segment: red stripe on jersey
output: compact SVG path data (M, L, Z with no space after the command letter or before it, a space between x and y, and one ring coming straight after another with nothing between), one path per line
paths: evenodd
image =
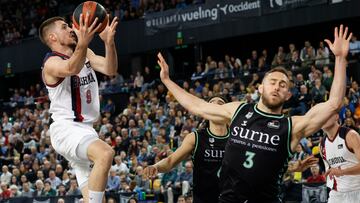
M335 176L334 179L333 188L331 188L335 191L337 191L337 182Z
M81 104L80 87L80 78L77 76L71 76L71 86L72 104L72 109L74 112L74 117L75 115L74 121L81 122L82 122L84 118L83 117L81 114Z

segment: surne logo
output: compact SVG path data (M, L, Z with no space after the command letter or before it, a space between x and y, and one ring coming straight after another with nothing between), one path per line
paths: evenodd
M205 154L203 155L207 158L223 158L223 153L224 155L225 150L208 149L207 149L205 149Z
M280 140L280 136L278 135L270 135L266 133L254 131L255 130L249 130L249 129L237 126L236 126L232 128L232 130L231 135L234 137L238 137L244 139L254 141L260 143L270 144L275 146L279 145Z

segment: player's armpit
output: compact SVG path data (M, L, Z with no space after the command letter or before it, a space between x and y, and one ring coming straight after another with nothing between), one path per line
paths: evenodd
M294 151L298 143L301 139L301 138L310 136L314 133L321 129L321 128L331 116L337 113L337 106L333 104L329 101L326 102L318 104L313 107L303 116L293 116L292 119L292 138L291 147L292 151Z

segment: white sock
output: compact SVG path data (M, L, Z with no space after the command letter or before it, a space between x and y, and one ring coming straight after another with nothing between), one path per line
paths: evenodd
M102 200L104 195L104 191L100 192L96 191L93 191L89 190L89 203L102 203Z

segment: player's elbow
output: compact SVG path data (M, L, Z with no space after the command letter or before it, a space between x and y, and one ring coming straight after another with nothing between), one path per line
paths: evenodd
M337 112L341 109L342 105L342 100L340 99L332 99L334 100L329 100L328 103L330 112L331 111Z

